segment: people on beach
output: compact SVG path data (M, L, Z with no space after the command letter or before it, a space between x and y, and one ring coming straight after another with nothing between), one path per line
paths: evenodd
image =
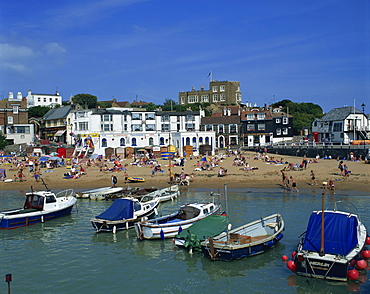
M305 169L306 170L308 162L307 158L305 156L302 161L302 165L303 169Z
M311 170L311 185L315 185L313 184L317 185L315 174L313 170Z
M344 171L343 165L343 161L340 161L338 165L338 168L340 172L340 175L343 176L344 175L343 171Z
M333 180L330 180L329 183L329 189L333 191L335 195L335 185Z
M343 170L344 174L342 174L346 177L350 177L349 176L351 172L350 170L349 172L348 166L345 164L344 163Z
M112 184L112 188L116 187L117 181L117 177L114 175L112 175L111 180Z
M124 175L124 183L127 183L128 181L129 176L127 172L125 170L123 177Z
M299 189L298 191L296 180L291 176L290 175L291 186L292 184L291 192L299 192Z

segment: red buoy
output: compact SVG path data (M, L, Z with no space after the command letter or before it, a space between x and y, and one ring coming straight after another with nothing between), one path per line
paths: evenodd
M287 261L288 260L288 256L286 255L284 255L281 257L282 261Z
M297 251L293 251L292 254L292 258L294 259L297 253Z
M296 265L294 261L292 260L291 260L287 262L287 268L292 271L295 271L296 269Z
M356 260L354 259L353 258L350 262L350 266L353 267L355 267L356 263Z
M365 260L361 259L362 260L358 260L356 263L356 267L361 270L365 269L367 266L367 262Z
M370 238L369 235L366 239L366 245L370 245Z
M361 256L366 259L369 259L370 257L370 250L365 250L361 252Z
M347 275L350 280L354 280L358 279L359 275L359 272L355 269L351 269L353 270L349 270Z

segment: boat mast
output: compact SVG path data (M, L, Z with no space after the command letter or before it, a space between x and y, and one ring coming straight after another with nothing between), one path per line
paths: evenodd
M321 228L321 241L320 256L324 256L325 255L324 251L325 237L324 227L325 229L324 216L324 203L325 191L323 191L322 194L322 211Z
M226 221L227 243L229 242L229 228L228 215L229 215L228 211L227 190L227 184L224 184L224 189L225 201L226 217Z

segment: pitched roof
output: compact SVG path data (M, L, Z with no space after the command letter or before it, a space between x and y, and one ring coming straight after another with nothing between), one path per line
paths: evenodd
M67 106L56 108L51 109L45 114L43 119L46 120L53 120L62 118L66 118L71 110L71 105Z
M240 122L240 117L238 116L220 116L222 117L216 116L212 116L210 117L202 117L201 122L201 124L239 124Z
M333 109L323 116L322 118L316 120L319 121L328 121L343 120L347 118L350 114L363 114L361 111L351 106L345 106L347 107L335 108Z

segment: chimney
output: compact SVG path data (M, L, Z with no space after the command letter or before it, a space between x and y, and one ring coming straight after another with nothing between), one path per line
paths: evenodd
M59 96L59 92L57 90L55 94L57 96Z
M9 94L8 99L11 100L14 98L13 93L14 92L9 92Z
M204 92L204 86L202 84L200 88L202 92L203 90Z
M195 91L195 87L192 87L192 91Z
M21 92L17 92L17 98L18 100L22 100L22 93Z

